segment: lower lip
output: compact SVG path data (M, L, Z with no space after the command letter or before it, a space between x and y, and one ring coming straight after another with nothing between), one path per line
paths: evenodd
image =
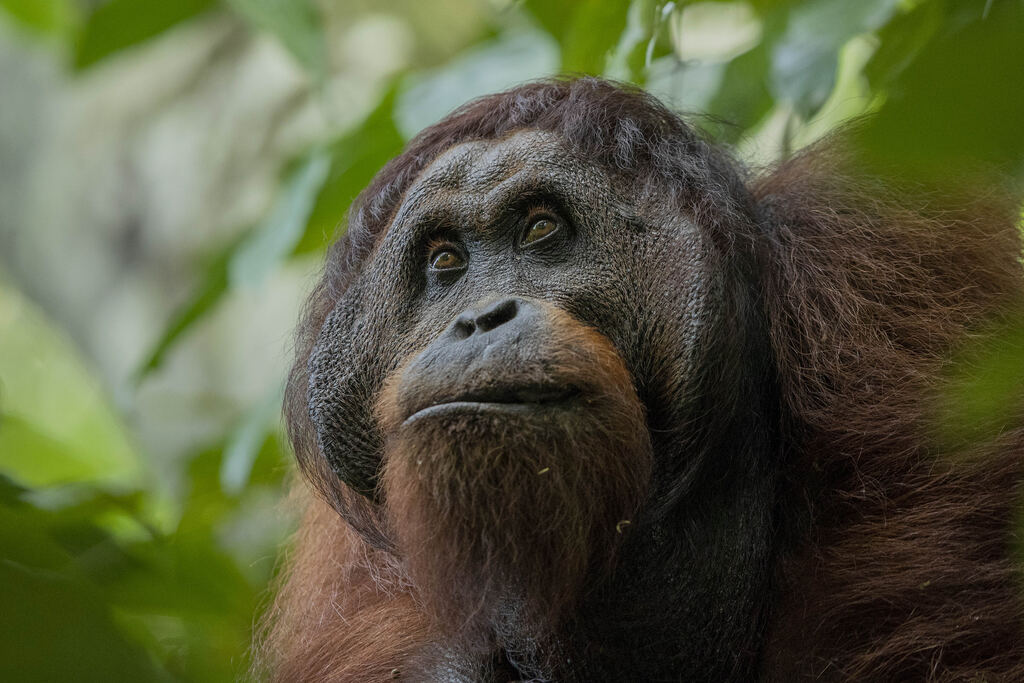
M539 403L489 402L460 401L432 405L414 413L403 422L403 427L427 418L444 416L459 413L470 413L504 415L516 414L520 415L546 409L560 404L562 402Z

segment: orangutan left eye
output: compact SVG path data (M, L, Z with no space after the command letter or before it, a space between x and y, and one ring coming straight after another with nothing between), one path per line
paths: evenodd
M522 241L522 246L530 245L545 239L557 232L559 228L559 224L550 218L540 218L532 223L530 227L527 231Z

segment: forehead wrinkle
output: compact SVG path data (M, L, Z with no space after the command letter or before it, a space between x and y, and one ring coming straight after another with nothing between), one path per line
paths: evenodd
M392 227L406 223L413 216L432 213L435 204L467 210L476 202L474 219L488 220L486 216L494 210L495 199L508 195L508 183L515 182L524 175L537 178L544 169L568 170L570 166L567 152L556 134L538 131L519 131L499 140L469 141L455 145L443 152L424 169L408 190L392 223Z

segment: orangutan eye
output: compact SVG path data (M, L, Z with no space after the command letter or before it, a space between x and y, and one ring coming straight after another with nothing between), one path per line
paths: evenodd
M556 232L559 228L558 223L549 218L541 218L533 222L523 238L522 245L525 246L543 240Z
M435 251L431 254L430 261L431 268L435 270L449 271L463 269L466 265L466 261L463 256L453 249L444 248Z

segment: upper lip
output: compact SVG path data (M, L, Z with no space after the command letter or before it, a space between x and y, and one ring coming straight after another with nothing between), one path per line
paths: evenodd
M546 403L564 400L579 392L576 387L569 385L537 384L518 385L487 387L465 391L449 399L434 402L435 405L453 402L510 403Z

